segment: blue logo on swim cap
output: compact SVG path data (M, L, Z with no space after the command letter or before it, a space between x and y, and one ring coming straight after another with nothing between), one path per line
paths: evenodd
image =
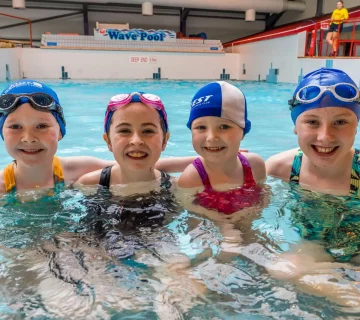
M48 86L43 83L33 80L28 79L24 80L15 81L2 92L1 95L10 94L21 94L40 93L44 93L52 97L57 105L61 106L59 99L56 93ZM54 111L50 111L54 116L59 124L62 137L64 137L66 133L66 129L65 124L58 113ZM0 119L0 134L3 139L2 128L3 130L3 125L8 115L3 115ZM20 105L28 102L28 98L23 98L20 101Z

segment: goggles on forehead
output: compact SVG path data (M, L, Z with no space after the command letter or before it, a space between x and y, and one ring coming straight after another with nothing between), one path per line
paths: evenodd
M125 106L132 102L141 102L146 105L157 110L163 122L166 133L168 130L168 123L167 116L164 105L159 97L153 94L142 93L135 92L128 94L120 94L116 95L111 98L106 111L104 123L106 133L108 130L109 122L113 111Z
M19 103L22 99L26 99L29 103L35 110L42 111L53 111L57 112L60 116L65 125L66 124L63 114L63 110L61 106L57 104L53 98L49 95L44 93L31 93L29 94L7 94L0 96L0 115L6 115L16 110L19 105Z
M355 85L348 83L339 83L330 86L308 85L300 89L292 99L288 101L291 110L295 107L300 104L309 104L321 99L324 94L328 92L331 92L334 98L341 102L349 103L350 102L356 102L360 103L360 99L359 90Z

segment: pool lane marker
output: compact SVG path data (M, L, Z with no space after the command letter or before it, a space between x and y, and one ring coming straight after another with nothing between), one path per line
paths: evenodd
M68 72L65 71L65 67L63 65L61 68L62 77L59 79L65 80L70 79L68 76Z
M225 69L224 67L221 75L220 73L220 80L230 80L230 74L227 74Z

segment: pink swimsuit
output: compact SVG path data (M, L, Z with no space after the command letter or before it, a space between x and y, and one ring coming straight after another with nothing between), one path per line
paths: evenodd
M256 183L253 177L251 167L247 159L238 152L238 156L242 164L244 172L244 185L240 188L222 192L214 190L211 185L208 175L200 158L195 159L193 163L194 167L196 168L205 188L203 192L197 194L194 203L208 209L213 209L225 214L231 214L245 208L250 207L259 202L261 188Z

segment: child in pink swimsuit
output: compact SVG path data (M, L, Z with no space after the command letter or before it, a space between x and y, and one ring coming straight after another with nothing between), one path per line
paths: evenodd
M251 207L259 202L261 189L258 184L264 181L266 177L264 160L259 156L252 153L242 154L238 152L241 140L251 127L251 123L247 118L247 109L245 96L238 88L226 82L220 81L207 84L196 93L192 101L190 116L187 125L192 130L192 140L194 148L200 156L192 164L187 167L179 179L178 184L180 188L190 188L194 190L195 198L194 203L211 210L216 210L224 214L231 214L247 207Z

